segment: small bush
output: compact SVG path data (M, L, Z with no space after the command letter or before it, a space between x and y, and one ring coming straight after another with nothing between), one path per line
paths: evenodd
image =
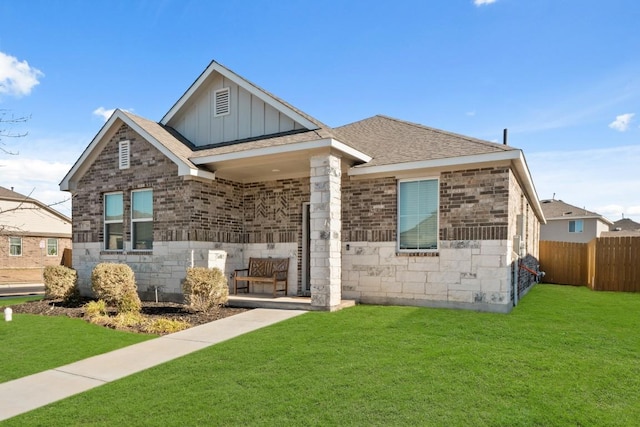
M139 297L135 289L131 290L127 290L117 302L117 309L119 313L137 313L141 311L141 302Z
M141 324L145 323L146 319L141 313L133 312L122 312L110 318L111 322L110 322L109 326L114 328L119 329L130 327L135 327Z
M84 305L85 312L85 316L91 319L101 316L105 316L108 314L106 304L104 300L98 300L96 301L91 301Z
M206 312L219 307L227 302L229 293L228 291L227 280L223 272L217 268L210 269L202 267L193 267L187 269L187 274L182 285L186 304L195 311Z
M152 334L163 335L180 331L188 328L191 326L189 322L177 320L173 320L165 318L159 318L157 319L149 320L144 327L144 332Z
M98 298L104 300L107 305L117 307L118 309L133 310L137 307L137 311L140 311L141 304L137 292L134 273L132 269L126 264L105 263L100 263L93 269L91 277L92 285L92 289Z
M73 269L60 265L55 266L45 266L43 273L45 289L45 299L58 299L69 300L79 296L79 291L77 287L77 272Z

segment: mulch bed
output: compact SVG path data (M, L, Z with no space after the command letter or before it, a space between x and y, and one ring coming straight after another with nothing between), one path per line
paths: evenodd
M142 314L151 318L160 317L172 320L186 321L193 327L238 314L250 310L243 308L221 307L213 312L203 313L191 311L186 305L169 302L148 302L142 301ZM80 318L84 317L84 305L91 299L85 299L74 302L64 302L61 300L43 300L26 302L21 304L11 305L13 313L18 313L53 316L65 316L73 318ZM135 332L141 332L130 329L126 329Z

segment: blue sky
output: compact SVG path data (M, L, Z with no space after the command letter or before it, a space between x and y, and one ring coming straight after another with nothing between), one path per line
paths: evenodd
M500 143L504 127L509 129L509 144L524 150L540 198L556 198L603 214L614 221L623 215L640 222L640 32L640 3L636 0L433 0L382 2L368 1L254 1L162 0L146 1L0 0L0 108L15 116L31 116L28 122L9 128L13 132L29 132L25 138L2 138L3 148L20 155L0 154L0 184L52 204L69 195L58 191L57 185L104 123L104 112L118 107L158 121L213 59L332 127L381 114ZM57 207L70 216L69 203Z

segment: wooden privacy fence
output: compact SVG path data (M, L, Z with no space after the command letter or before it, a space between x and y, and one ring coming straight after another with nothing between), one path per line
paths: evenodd
M588 243L576 243L545 241L540 241L540 269L545 272L544 282L551 283L587 286L594 290L613 291L640 292L640 237L606 237L595 239Z

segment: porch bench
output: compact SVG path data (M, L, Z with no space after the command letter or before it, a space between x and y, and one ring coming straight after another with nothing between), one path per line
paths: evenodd
M248 268L244 269L238 269L234 270L234 294L237 294L238 289L246 289L246 293L250 292L250 283L256 283L268 284L273 286L273 296L276 297L278 292L283 291L286 296L288 282L288 278L289 258L256 258L250 257ZM278 284L284 284L284 289L278 289ZM245 286L238 286L239 282L245 282ZM246 275L240 275L241 272L246 272Z

